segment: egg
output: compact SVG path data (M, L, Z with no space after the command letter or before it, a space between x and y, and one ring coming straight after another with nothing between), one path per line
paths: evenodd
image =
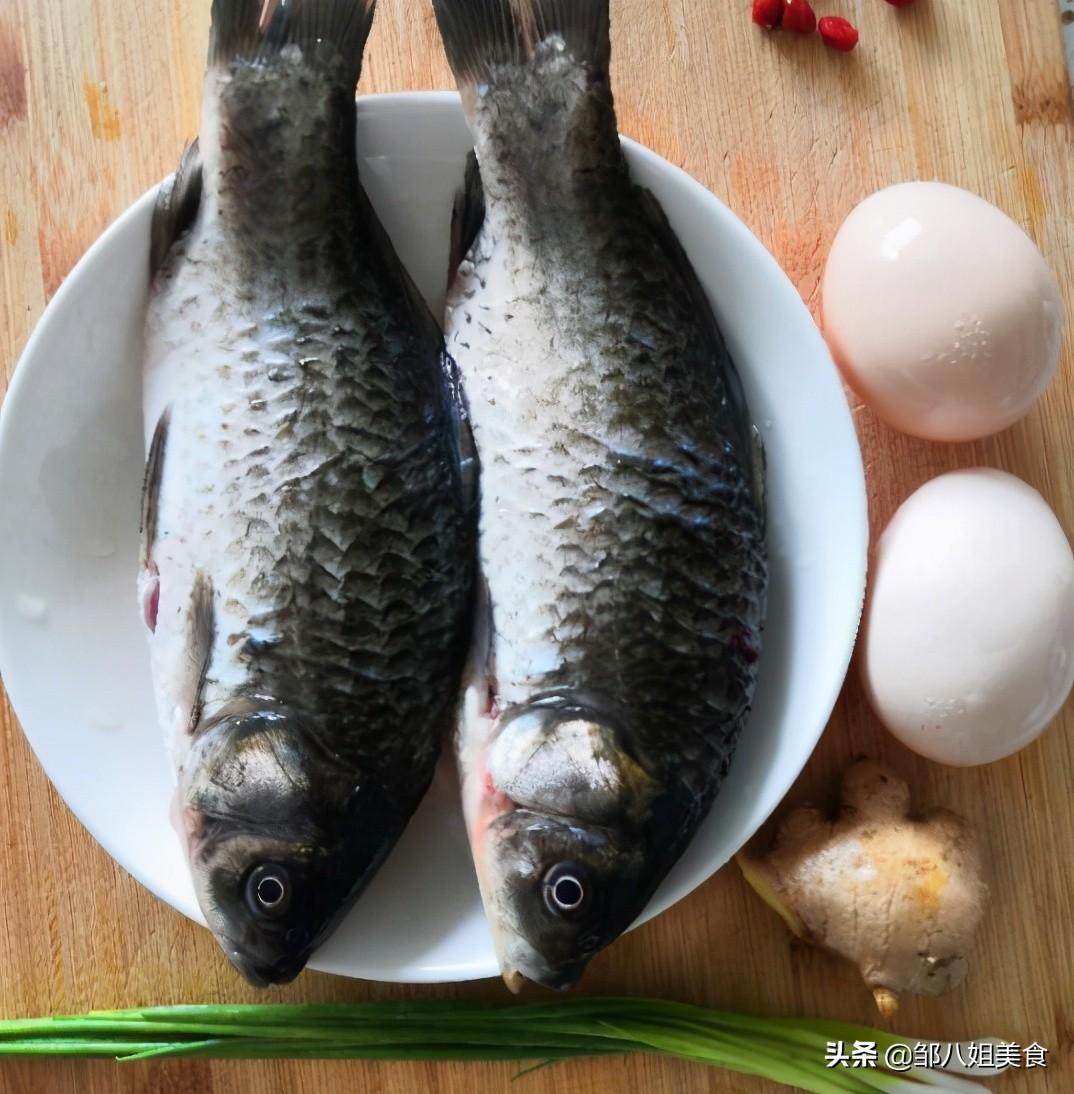
M872 583L863 623L859 665L868 698L880 719L899 740L922 756L950 765L973 765L991 762L1012 754L1040 735L1066 700L1074 681L1074 555L1060 524L1040 494L1018 478L996 470L979 468L943 474L922 486L902 504L883 533L876 548Z
M883 189L856 206L839 230L828 258L822 284L822 323L831 351L848 385L887 422L903 432L936 441L966 441L999 432L1023 416L1043 393L1055 372L1062 343L1063 307L1056 279L1036 245L1015 222L994 206L968 191L936 182L912 182Z

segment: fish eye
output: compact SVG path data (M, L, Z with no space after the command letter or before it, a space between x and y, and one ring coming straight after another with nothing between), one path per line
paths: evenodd
M565 863L553 867L545 876L542 888L545 902L550 911L561 916L569 916L582 910L588 902L588 893L583 870L575 864Z
M292 887L289 873L285 867L277 863L263 863L251 870L247 878L245 889L247 905L256 916L269 917L277 917L286 911L291 901Z

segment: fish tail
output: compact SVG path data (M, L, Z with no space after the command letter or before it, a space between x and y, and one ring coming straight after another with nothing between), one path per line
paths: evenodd
M271 227L324 211L324 199L313 199L307 173L339 178L340 200L352 204L357 182L355 158L355 89L374 12L374 0L214 0L200 139L205 192L233 230L245 237L269 240Z
M545 43L557 49L561 48L597 80L607 78L610 51L608 0L432 0L450 66L461 88L494 84L510 78L512 70L529 68Z
M608 75L610 54L608 0L432 0L448 58L457 82L474 139L487 207L495 206L509 191L565 195L573 189L573 181L625 173Z
M342 79L356 86L360 73L363 52L373 19L375 0L213 0L209 53L209 67L229 67L237 61L246 61L259 66L272 66L282 59L293 60L297 54L287 47L297 47L302 63L317 67L338 66Z

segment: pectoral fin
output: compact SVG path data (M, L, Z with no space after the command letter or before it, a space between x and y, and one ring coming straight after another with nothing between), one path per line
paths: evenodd
M187 733L194 733L202 717L204 687L210 665L215 631L214 602L214 589L210 578L199 570L195 575L189 602L184 647L185 660L178 695L182 709L189 711L187 722Z
M142 485L140 527L142 568L147 569L151 567L152 549L156 539L157 529L158 502L163 470L169 423L169 412L167 408L162 414L155 428L146 462Z

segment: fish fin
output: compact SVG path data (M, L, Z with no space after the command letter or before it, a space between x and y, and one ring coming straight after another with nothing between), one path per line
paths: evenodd
M188 661L186 668L188 675L181 696L188 710L187 732L193 734L202 718L204 684L207 677L215 634L214 599L214 588L211 580L203 571L197 570L191 588L187 623L186 646Z
M193 224L199 208L202 194L202 167L198 143L197 138L185 148L176 171L172 178L162 184L158 192L152 216L150 238L150 277L155 276L164 263L172 246Z
M460 372L454 358L445 350L442 356L442 362L447 384L459 463L464 506L471 516L478 503L479 460L473 435L468 403Z
M226 65L237 59L268 65L278 62L287 46L299 46L304 62L315 62L319 59L340 60L348 67L348 77L357 83L364 48L373 19L375 0L271 0L213 0L209 55L209 64Z
M451 228L451 240L449 264L449 284L472 246L484 221L485 210L483 187L475 151L471 150L467 157L463 184L456 193L453 209Z
M609 60L609 25L608 0L434 0L434 8L450 66L461 86L489 83L496 69L522 65L532 57L536 46L547 38L558 36L575 59L586 63L595 74L606 74Z
M757 426L753 425L751 431L751 436L753 491L762 519L762 529L766 528L767 522L766 508L767 504L767 454L761 433Z
M249 57L255 55L261 40L261 16L264 5L263 0L213 0L211 12L211 23L209 49L209 64L225 62L236 56Z
M165 409L158 420L151 442L144 471L141 496L140 527L142 562L143 568L148 566L152 547L156 537L159 494L163 470L170 416L170 409Z
M535 43L556 35L562 38L567 49L577 60L586 62L595 73L606 74L609 66L610 50L609 0L522 0L520 8L531 10L536 30Z
M494 650L492 637L495 629L490 593L486 579L478 567L475 579L470 614L469 641L463 665L462 681L456 713L455 739L459 762L463 771L472 765L474 751L486 745L489 726L498 716L496 705L498 687L495 674Z
M744 388L705 290L683 246L655 195L647 189L636 187L642 208L655 238L669 264L676 271L693 307L701 329L709 345L712 357L723 380L727 401L736 430L739 449L753 494L763 515L765 498L765 463L762 439L753 424Z
M490 71L498 67L521 65L526 58L527 51L521 28L516 21L511 0L434 0L434 9L449 64L460 86L487 82Z

